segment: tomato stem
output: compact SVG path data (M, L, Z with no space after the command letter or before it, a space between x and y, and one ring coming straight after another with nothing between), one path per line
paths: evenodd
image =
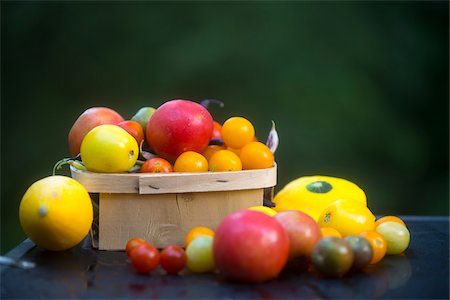
M55 164L53 168L52 175L54 176L56 175L56 171L59 170L65 165L69 164L77 169L82 170L86 170L86 168L81 161L80 161L76 159L80 157L78 154L77 156L69 158L64 158L55 163Z

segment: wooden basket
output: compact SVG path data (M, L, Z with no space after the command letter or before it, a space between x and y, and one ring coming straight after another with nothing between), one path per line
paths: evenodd
M159 248L174 244L184 246L184 237L191 228L198 226L205 226L214 230L225 216L232 212L252 206L263 204L264 189L271 191L276 184L276 166L268 169L252 170L246 170L234 172L176 173L117 174L95 173L71 168L72 177L82 184L91 193L98 193L98 218L95 218L91 233L91 238L93 246L102 250L124 250L127 241L133 237L141 237Z

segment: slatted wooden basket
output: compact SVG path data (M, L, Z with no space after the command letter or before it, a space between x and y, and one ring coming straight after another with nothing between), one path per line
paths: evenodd
M91 238L94 246L102 250L123 250L128 240L133 237L140 237L160 248L173 244L184 245L184 237L190 229L196 226L206 226L214 230L225 216L232 212L252 206L263 204L264 189L272 190L276 183L276 166L267 169L226 172L184 173L111 174L82 171L71 167L72 177L78 181L91 193L98 194L98 217L94 222L91 232Z

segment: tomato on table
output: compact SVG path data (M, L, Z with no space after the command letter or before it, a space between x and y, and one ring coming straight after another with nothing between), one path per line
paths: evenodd
M359 234L359 235L366 238L372 246L372 250L373 254L370 264L375 264L382 260L385 255L386 255L387 245L385 240L381 234L375 231L364 231Z
M160 255L158 250L152 245L147 243L138 246L133 249L130 254L130 259L133 266L138 273L148 273L154 270L158 267L160 259Z
M189 244L186 249L187 261L187 266L191 272L201 273L210 272L214 270L215 266L212 248L213 246L213 237L204 235L197 237L193 240Z
M199 226L192 228L187 234L185 238L185 247L187 247L193 239L194 240L196 237L201 236L209 236L214 237L215 233L213 230L207 227L202 226Z
M387 222L396 222L406 227L406 225L404 221L400 218L396 216L385 216L380 218L375 221L375 228L379 226L381 224Z
M160 263L162 268L169 274L175 275L181 271L186 266L187 260L187 256L184 249L176 245L170 245L163 249L160 254Z
M387 249L386 253L389 255L393 255L402 253L408 248L410 241L410 234L407 228L397 222L389 221L391 222L385 222L379 225L376 229L377 232L383 236L386 241Z
M147 243L146 241L141 238L135 237L133 238L132 238L127 242L125 250L128 257L130 257L131 251L136 248L136 247Z

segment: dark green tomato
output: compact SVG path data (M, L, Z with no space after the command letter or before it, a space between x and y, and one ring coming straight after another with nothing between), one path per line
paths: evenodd
M352 271L357 271L369 265L373 255L373 251L369 241L365 238L360 236L348 236L344 238L347 240L351 246L354 254L353 264L351 268Z
M326 276L335 277L341 277L349 271L353 263L354 254L351 245L344 239L336 237L327 237L320 240L315 246L311 257L314 268L320 273Z

